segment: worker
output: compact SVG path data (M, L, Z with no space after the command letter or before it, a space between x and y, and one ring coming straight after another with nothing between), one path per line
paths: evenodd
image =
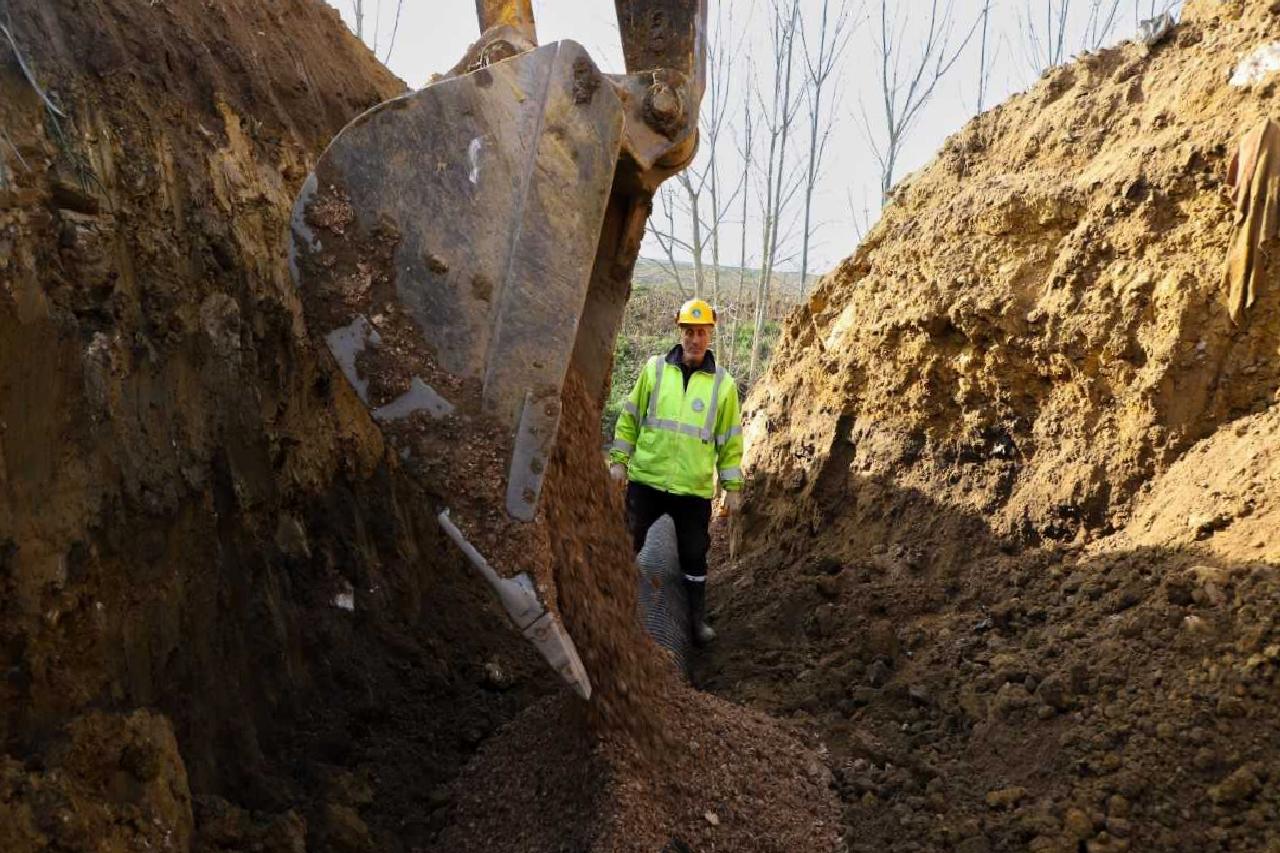
M664 356L653 356L645 364L618 417L610 458L610 475L617 482L627 481L626 508L633 548L638 554L654 521L669 514L675 525L678 554L690 606L692 639L700 646L710 642L716 637L706 618L707 553L710 545L709 526L717 479L725 494L724 505L731 514L740 511L743 482L741 463L743 448L740 407L736 383L726 370L718 366L710 348L717 317L712 305L698 298L684 302L674 317L681 340Z

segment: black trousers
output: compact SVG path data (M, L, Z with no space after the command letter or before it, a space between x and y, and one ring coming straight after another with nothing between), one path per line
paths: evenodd
M709 525L712 513L712 500L701 497L671 494L636 482L629 482L627 492L627 508L628 524L636 554L642 549L650 527L664 515L669 515L674 522L680 566L686 580L696 583L705 582L707 571L707 555L710 544Z

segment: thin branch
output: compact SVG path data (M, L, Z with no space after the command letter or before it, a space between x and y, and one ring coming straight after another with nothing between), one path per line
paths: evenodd
M989 67L994 64L994 56L989 63L988 56L988 35L991 0L985 0L981 15L982 29L978 75L978 89L976 113L980 114L984 111L987 88L990 74Z
M404 0L398 0L393 28L390 39L386 55L384 57L383 64L388 63L395 44L402 12Z
M812 224L812 208L815 189L820 177L828 140L835 123L839 93L838 84L824 113L822 98L828 82L852 35L850 25L850 0L842 0L833 25L829 25L830 0L823 0L816 55L809 42L807 30L802 21L800 29L806 73L809 128L809 141L804 188L804 224L801 234L800 292L803 298L809 266L809 253L811 240L816 229Z
M897 161L905 141L940 82L950 71L964 51L977 29L980 18L976 18L965 35L953 49L954 20L953 1L949 0L940 9L938 0L931 0L928 30L906 80L901 76L902 60L903 30L897 26L896 14L891 24L887 0L881 0L879 38L876 45L880 55L879 77L884 121L884 142L878 152L873 152L881 165L882 200L887 199L894 180ZM864 124L870 137L871 122L866 117L864 108Z
M692 253L694 250L694 246L668 231L662 230L656 226L650 226L650 233L662 243L668 243L683 250Z

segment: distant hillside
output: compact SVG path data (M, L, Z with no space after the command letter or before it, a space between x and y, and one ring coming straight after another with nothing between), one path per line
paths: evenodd
M638 259L632 281L635 286L655 286L679 289L677 282L664 261L642 257ZM771 293L781 297L789 297L792 303L799 302L800 278L799 272L785 271L774 271L771 283ZM739 284L740 268L735 266L720 266L720 297L727 302L736 301ZM676 263L683 291L692 293L695 275L693 263ZM759 280L761 270L747 267L742 278L745 283L743 296L745 300L751 300ZM703 269L707 280L707 291L703 298L710 297L713 267L707 266ZM808 291L816 286L819 276L810 274L808 278Z

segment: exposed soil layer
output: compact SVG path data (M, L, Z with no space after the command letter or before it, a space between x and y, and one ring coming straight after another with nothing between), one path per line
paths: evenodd
M705 687L754 708L816 727L831 750L833 772L845 807L846 839L852 850L1074 850L1084 841L1103 850L1262 850L1280 842L1279 720L1274 707L1280 691L1280 571L1271 563L1225 559L1212 553L1149 547L1091 552L1059 547L1007 556L995 548L951 577L941 577L891 548L852 545L843 554L779 567L751 561L719 568L712 594L723 602L715 614L721 639L699 673Z
M407 850L426 844L442 822L446 783L485 737L546 688L546 668L507 627L505 617L436 529L436 498L404 470L324 352L309 339L288 270L286 245L292 202L316 155L359 112L404 89L319 1L4 0L0 10L35 81L24 75L6 38L0 44L0 669L0 847L9 850L267 849Z
M1240 59L1280 35L1280 14L1272 4L1192 1L1169 39L1152 47L1128 43L1051 71L1029 92L973 120L928 167L904 181L872 234L788 321L774 366L748 402L749 495L738 562L713 569L710 595L721 638L700 664L700 681L722 696L817 727L830 749L851 851L1280 850L1280 559L1276 392L1280 382L1280 290L1273 278L1237 326L1229 320L1222 281L1233 211L1223 191L1232 141L1273 109L1276 76L1242 89L1227 83Z
M193 835L192 803L185 769L171 728L166 718L143 710L126 716L96 712L86 713L68 726L66 739L40 758L41 767L34 771L8 756L0 756L0 850L13 851L56 849L127 853L143 849L179 851L189 849Z

